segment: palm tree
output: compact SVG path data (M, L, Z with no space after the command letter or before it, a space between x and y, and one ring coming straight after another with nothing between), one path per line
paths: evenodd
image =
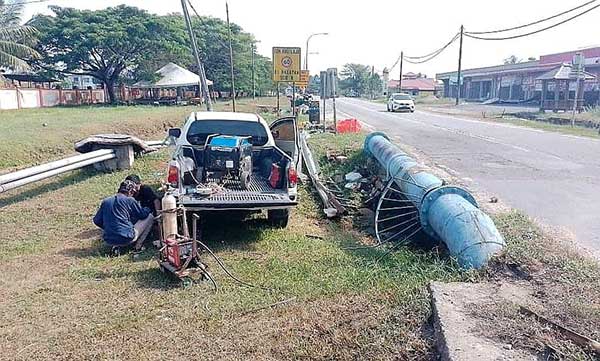
M15 3L10 1L0 0L0 66L15 69L24 70L29 68L29 64L23 59L39 58L39 53L30 47L38 30L28 24L20 25L23 9L23 4Z

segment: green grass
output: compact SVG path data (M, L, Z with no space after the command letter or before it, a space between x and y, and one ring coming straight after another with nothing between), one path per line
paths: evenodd
M571 135L595 138L599 137L598 130L579 126L572 127L570 126L547 123L539 121L529 120L508 116L503 117L505 118L499 119L494 119L494 121L520 126L547 131L554 132Z
M599 137L598 129L591 128L583 126L576 122L575 128L568 125L555 124L548 121L540 121L526 119L522 118L515 114L506 114L501 117L502 114L486 113L484 116L481 112L463 109L454 107L452 102L445 102L449 99L440 99L440 102L426 103L421 104L428 106L428 110L444 114L449 114L473 118L484 121L508 124L570 135L597 138ZM597 108L591 108L584 112L576 115L577 122L589 122L596 123L600 122L600 110ZM569 111L565 113L535 113L540 119L559 118L570 120L572 115Z
M101 199L111 194L128 173L137 173L148 183L156 187L164 177L168 149L136 159L133 170L102 174L89 170L77 171L0 195L0 225L4 235L0 244L0 261L3 266L0 283L0 338L6 341L3 350L12 359L164 359L179 358L230 359L436 359L428 323L430 312L426 284L431 281L464 281L503 278L506 265L515 264L540 279L540 287L552 290L554 316L558 317L562 298L565 302L564 315L578 315L579 331L586 332L598 313L596 268L574 256L548 251L555 246L524 215L510 213L495 216L508 244L507 252L486 273L463 272L445 254L412 247L403 248L377 262L385 251L376 249L348 250L348 246L372 242L372 237L354 228L348 218L333 222L322 218L322 206L307 186L300 187L300 201L286 230L269 228L263 216L257 215L242 223L231 217L206 216L204 227L205 241L238 277L269 290L241 286L231 280L208 255L203 256L220 289L214 294L208 281L184 290L175 280L159 271L154 250L148 249L136 263L127 256L109 257L91 220ZM22 128L15 114L1 113L3 129L11 132L20 150L14 153L17 166L71 152L72 139L86 135L90 130L139 129L143 138L163 134L166 122L179 122L192 108L117 107L113 108L48 109L24 112L27 127L45 118L56 124L74 124L67 133L62 127L47 126L41 134ZM361 151L364 134L317 134L309 141L325 175L332 176L370 165ZM339 165L326 160L327 151L348 155L348 161ZM30 156L29 151L43 145L57 151ZM254 105L246 100L238 102L241 108L251 109ZM278 307L267 307L277 301L294 299ZM224 110L231 105L223 102L217 107ZM3 153L12 150L0 142ZM536 268L550 273L532 273Z
M600 339L600 296L600 267L597 261L583 256L573 249L571 244L560 234L551 234L543 230L526 215L515 210L493 216L507 243L506 253L494 260L486 273L486 277L495 280L502 278L527 287L533 295L534 306L529 306L545 317L588 337L596 340ZM486 335L540 354L544 352L544 345L549 345L563 354L563 359L583 360L594 359L593 353L574 344L559 332L555 332L545 324L518 313L519 305L512 302L498 301L474 311L494 324L494 328L486 327L483 331Z
M600 267L597 262L582 256L576 252L561 234L549 234L543 230L526 215L515 211L493 214L494 221L507 243L505 251L491 262L489 267L481 271L460 274L460 279L472 281L506 283L515 282L531 291L537 304L542 305L537 311L548 317L594 339L600 339L600 331L596 325L600 324L600 297L597 291L600 287ZM484 327L482 334L540 354L545 350L540 345L549 344L571 359L589 359L589 352L571 343L559 334L548 330L547 326L523 317L518 311L518 305L500 301L492 304L473 308L473 312L487 324L492 323L497 326L493 328ZM322 173L327 176L342 175L350 171L360 170L363 175L369 174L369 170L376 169L378 165L370 162L360 150L364 141L364 134L346 134L337 136L330 134L319 134L311 137L309 141L314 153L319 157ZM327 161L326 155L332 152L342 153L348 157L348 162L341 164ZM346 192L349 199L354 196L353 192ZM418 265L424 270L429 266ZM401 252L412 252L406 248Z
M433 358L433 342L422 330L429 316L429 304L425 287L430 280L460 280L466 277L451 260L434 253L407 248L376 262L383 250L348 251L345 247L362 243L366 236L343 222L331 222L322 218L320 206L307 187L300 187L301 202L293 214L287 229L270 229L263 216L255 216L242 224L231 217L207 216L204 230L206 242L237 276L245 281L268 289L244 287L234 282L205 254L204 258L219 286L219 292L214 294L208 282L183 290L174 279L159 271L154 250L148 249L136 263L127 256L109 257L91 220L101 199L113 193L121 180L129 173L137 173L148 183L156 186L164 178L168 149L136 159L133 170L102 174L89 170L77 171L0 195L0 226L3 230L0 254L3 270L0 276L0 320L5 327L0 328L0 337L6 341L3 353L17 359L98 358L124 359L169 358L173 355L213 359L266 359L357 359ZM23 112L27 120L20 123L16 114L2 113L2 128L11 132L16 148L11 166L25 165L71 153L72 140L97 131L105 132L117 128L143 132L145 138L163 133L163 125L172 120L175 126L192 108L117 107L99 108L47 109ZM323 140L340 149L356 150L362 143L360 136L346 135ZM45 118L49 124L41 134L28 128ZM288 304L258 311L251 310L291 298ZM248 101L237 103L242 107L252 107ZM38 149L42 146L55 151L49 153ZM176 342L164 332L178 336ZM0 142L3 151L13 151ZM28 153L38 148L36 158ZM196 345L192 350L181 345Z
M298 333L291 331L301 325L292 320L290 334L275 342L281 350L278 358L292 358L296 353L311 358L320 357L325 343L338 344L325 357L348 359L363 352L370 352L377 358L386 359L397 343L416 342L420 349L409 351L417 355L430 355L432 345L414 333L427 318L427 299L423 291L430 279L457 280L462 276L449 261L432 254L405 249L378 263L374 262L382 251L348 252L343 246L360 242L356 235L336 224L317 224L323 221L310 210L319 209L303 187L301 191L303 205L293 216L292 224L286 230L270 229L261 218L242 224L220 218L207 220L206 240L234 273L248 282L268 288L272 291L243 287L234 283L206 256L206 260L221 288L216 295L206 283L185 291L171 278L159 271L151 250L146 251L140 262L131 262L127 256L108 257L90 220L101 198L112 193L118 183L128 172L95 175L72 184L5 205L0 220L4 231L12 236L0 244L0 252L6 271L0 277L6 299L0 303L4 320L14 326L0 330L3 338L13 340L5 352L14 352L35 341L35 346L23 353L27 357L47 359L74 352L84 358L100 355L111 355L114 345L111 340L125 334L144 334L143 340L130 340L139 349L175 351L177 346L164 338L162 328L183 336L191 323L197 326L196 332L184 338L195 343L206 337L224 337L219 344L205 350L223 358L233 357L226 352L221 353L218 348L250 340L259 341L282 327L273 325L246 333L244 312L295 296L293 305L258 313L252 322L265 322L282 317L302 320L312 326L323 321L309 312L316 302L323 313L341 303L348 303L342 314L326 316L343 320L363 311L364 307L377 309L368 313L384 322L395 309L405 309L412 317L407 324L389 324L374 331L355 329L353 324L347 326L363 340L348 344L331 336L315 339L310 336L312 327ZM165 154L157 153L137 160L133 171L152 183L156 182L163 167ZM44 339L45 331L30 332L29 323L48 329L68 327L71 332ZM119 346L117 356L127 358L144 357L139 351ZM225 336L219 336L222 329L236 324L240 329ZM404 335L388 335L391 327L404 329ZM371 346L375 337L386 342L376 349ZM157 324L162 316L170 318L161 328ZM249 353L258 359L268 354ZM320 235L323 239L310 238L311 233ZM291 348L295 344L301 345L300 349Z
M186 117L193 111L203 111L205 107L193 106L86 106L82 107L59 107L0 111L0 173L67 156L74 153L73 146L75 142L93 134L108 133L122 133L135 135L143 140L162 140L166 135L166 129L182 125ZM253 102L247 99L238 99L237 104L237 111L256 112L256 108ZM231 102L216 102L215 110L231 111ZM257 98L257 104L275 105L274 98ZM267 119L275 118L274 114L262 114Z

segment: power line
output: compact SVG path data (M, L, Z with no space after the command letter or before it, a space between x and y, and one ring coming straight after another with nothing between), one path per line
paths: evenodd
M458 39L460 38L460 33L457 33L448 43L441 48L439 49L434 52L430 53L423 57L409 57L405 56L404 58L408 63L413 64L422 64L428 62L432 60L438 56L452 44Z
M388 67L388 71L394 70L392 69L395 68L395 66L399 63L402 56L403 55L400 55L395 62L389 69Z
M470 32L466 32L466 34L472 34L476 35L489 34L504 32L515 30L527 27L541 23L561 16L574 11L582 8L597 1L598 0L592 0L578 6L562 12L549 17L548 17L526 24L509 28L494 30L490 31Z
M526 33L512 36L491 38L472 35L474 33L465 33L465 36L476 39L481 40L507 40L519 38L524 37L545 31L553 28L568 22L588 13L597 8L600 7L600 4L587 10L577 14L573 16L562 21L544 28L533 31Z
M436 56L443 51L448 47L455 41L456 41L459 36L458 32L450 41L440 48L432 52L425 55L419 56L404 56L404 59L409 59L416 60L430 57L432 56Z
M460 35L458 32L451 40L440 48L436 50L425 55L419 56L408 56L404 55L403 58L406 62L413 64L421 64L429 61L433 59L439 55L458 39ZM397 59L393 65L389 68L390 72L401 60L402 55L397 58Z
M28 0L30 1L26 1L11 3L5 3L1 6L16 6L29 4L38 3L42 3L50 1L51 0Z

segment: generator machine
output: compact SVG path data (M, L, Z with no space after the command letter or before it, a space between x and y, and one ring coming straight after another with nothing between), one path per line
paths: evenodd
M243 190L247 189L250 182L252 171L252 145L249 137L219 135L209 136L209 138L206 143L204 153L204 172L203 179L216 181L221 184L226 180L230 180L239 181L240 186Z

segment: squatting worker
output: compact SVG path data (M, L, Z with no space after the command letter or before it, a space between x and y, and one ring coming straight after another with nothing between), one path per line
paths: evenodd
M159 210L161 209L161 202L159 198L155 192L151 187L147 185L142 183L140 177L137 175L130 175L125 178L125 180L132 181L136 186L136 192L133 197L144 207L151 209L154 215L157 215Z
M114 247L124 246L134 244L134 248L137 252L142 249L142 245L145 239L152 228L153 222L153 217L152 212L149 208L143 207L133 197L137 188L134 182L126 180L120 184L117 194L106 198L103 200L97 213L93 219L94 224L103 229L103 238L106 243Z

